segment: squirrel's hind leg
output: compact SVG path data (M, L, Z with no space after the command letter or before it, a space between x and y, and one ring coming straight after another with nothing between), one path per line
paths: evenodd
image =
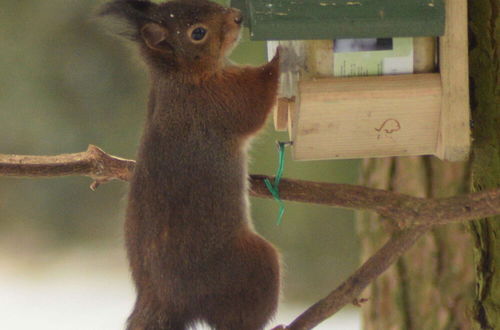
M225 260L225 266L230 272L230 279L226 279L226 285L225 292L218 297L216 296L204 305L205 309L203 317L214 330L262 330L273 316L277 308L280 288L279 257L275 248L261 237L251 232L243 232L232 247L230 255Z

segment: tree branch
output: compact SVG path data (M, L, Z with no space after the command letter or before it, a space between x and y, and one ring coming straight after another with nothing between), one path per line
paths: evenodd
M311 329L326 319L330 317L346 305L353 302L361 293L365 288L388 268L416 242L431 227L427 225L423 225L406 229L396 232L382 248L381 248L371 257L354 273L336 289L327 296L316 303L299 316L288 326L283 329L296 330L302 330Z
M315 182L293 179L282 178L279 186L281 199L291 201L310 203L357 210L373 211L386 218L396 221L400 228L418 225L432 224L434 225L466 221L500 214L500 188L482 191L465 195L446 198L419 198L395 192L377 189L356 185ZM263 181L268 176L256 175L251 175L251 195L258 197L273 198Z
M500 214L500 188L456 197L430 199L420 198L398 193L355 185L318 182L290 179L282 179L280 183L280 197L284 200L325 205L350 209L374 211L386 218L396 221L400 228L417 225L432 224L441 224L464 221ZM130 179L135 165L135 161L109 155L96 146L90 145L85 152L52 156L34 156L6 155L0 154L0 176L35 177L50 177L74 175L87 176L95 180L91 187L95 189L100 184L115 179L126 181ZM250 194L255 197L268 198L273 198L264 183L264 179L270 177L262 175L250 175Z
M135 165L135 161L121 158L109 155L99 148L93 145L89 145L87 151L78 153L55 155L57 156L42 156L12 155L0 154L0 176L33 177L51 177L75 175L79 175L91 177L95 182L90 186L94 190L101 184L115 179L129 181L133 172Z
M396 231L386 244L381 248L339 287L307 310L287 327L280 326L274 329L288 329L293 330L310 329L332 315L348 303L352 303L367 285L377 278L421 237L432 225L471 220L500 214L500 188L482 192L448 198L425 199L393 192L353 185L317 182L289 179L282 179L279 186L281 199L285 200L326 205L343 208L374 211L386 218L393 220L401 230ZM111 156L91 144L86 152L51 156L38 156L0 155L0 176L37 177L49 177L73 175L81 175L91 177L94 181L90 188L95 189L99 184L115 179L126 181L130 180L135 165L134 161ZM273 198L263 182L267 176L259 175L250 175L250 194L257 197Z

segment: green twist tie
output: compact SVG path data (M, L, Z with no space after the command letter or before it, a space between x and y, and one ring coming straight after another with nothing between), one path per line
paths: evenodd
M281 225L283 215L285 210L285 206L283 201L281 199L279 193L279 184L283 173L284 167L285 146L291 142L278 142L279 162L278 168L274 180L273 185L268 178L264 178L264 183L272 195L274 199L278 202L279 206L279 212L277 220L277 225Z

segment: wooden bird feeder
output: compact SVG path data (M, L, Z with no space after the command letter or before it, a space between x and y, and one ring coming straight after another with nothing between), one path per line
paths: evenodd
M330 1L316 0L300 1L268 0L233 0L231 5L243 10L252 40L267 40L271 56L277 44L285 48L281 74L279 98L274 111L275 129L288 131L293 144L292 155L297 160L330 159L422 155L434 155L445 160L456 161L468 158L470 146L467 40L467 0L359 0L355 1L335 0ZM362 38L369 43L375 40L371 53L342 50L342 42L354 38ZM366 65L352 64L368 58ZM409 53L402 57L390 57L402 54L410 49ZM400 68L404 68L410 72L401 75ZM388 49L396 53L384 53Z

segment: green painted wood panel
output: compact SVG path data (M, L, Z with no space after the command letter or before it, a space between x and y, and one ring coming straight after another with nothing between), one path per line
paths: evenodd
M253 40L301 40L347 38L403 37L414 36L439 36L444 34L444 5L443 0L327 0L232 0L230 5L243 11L246 19L246 23L250 30L250 35Z

